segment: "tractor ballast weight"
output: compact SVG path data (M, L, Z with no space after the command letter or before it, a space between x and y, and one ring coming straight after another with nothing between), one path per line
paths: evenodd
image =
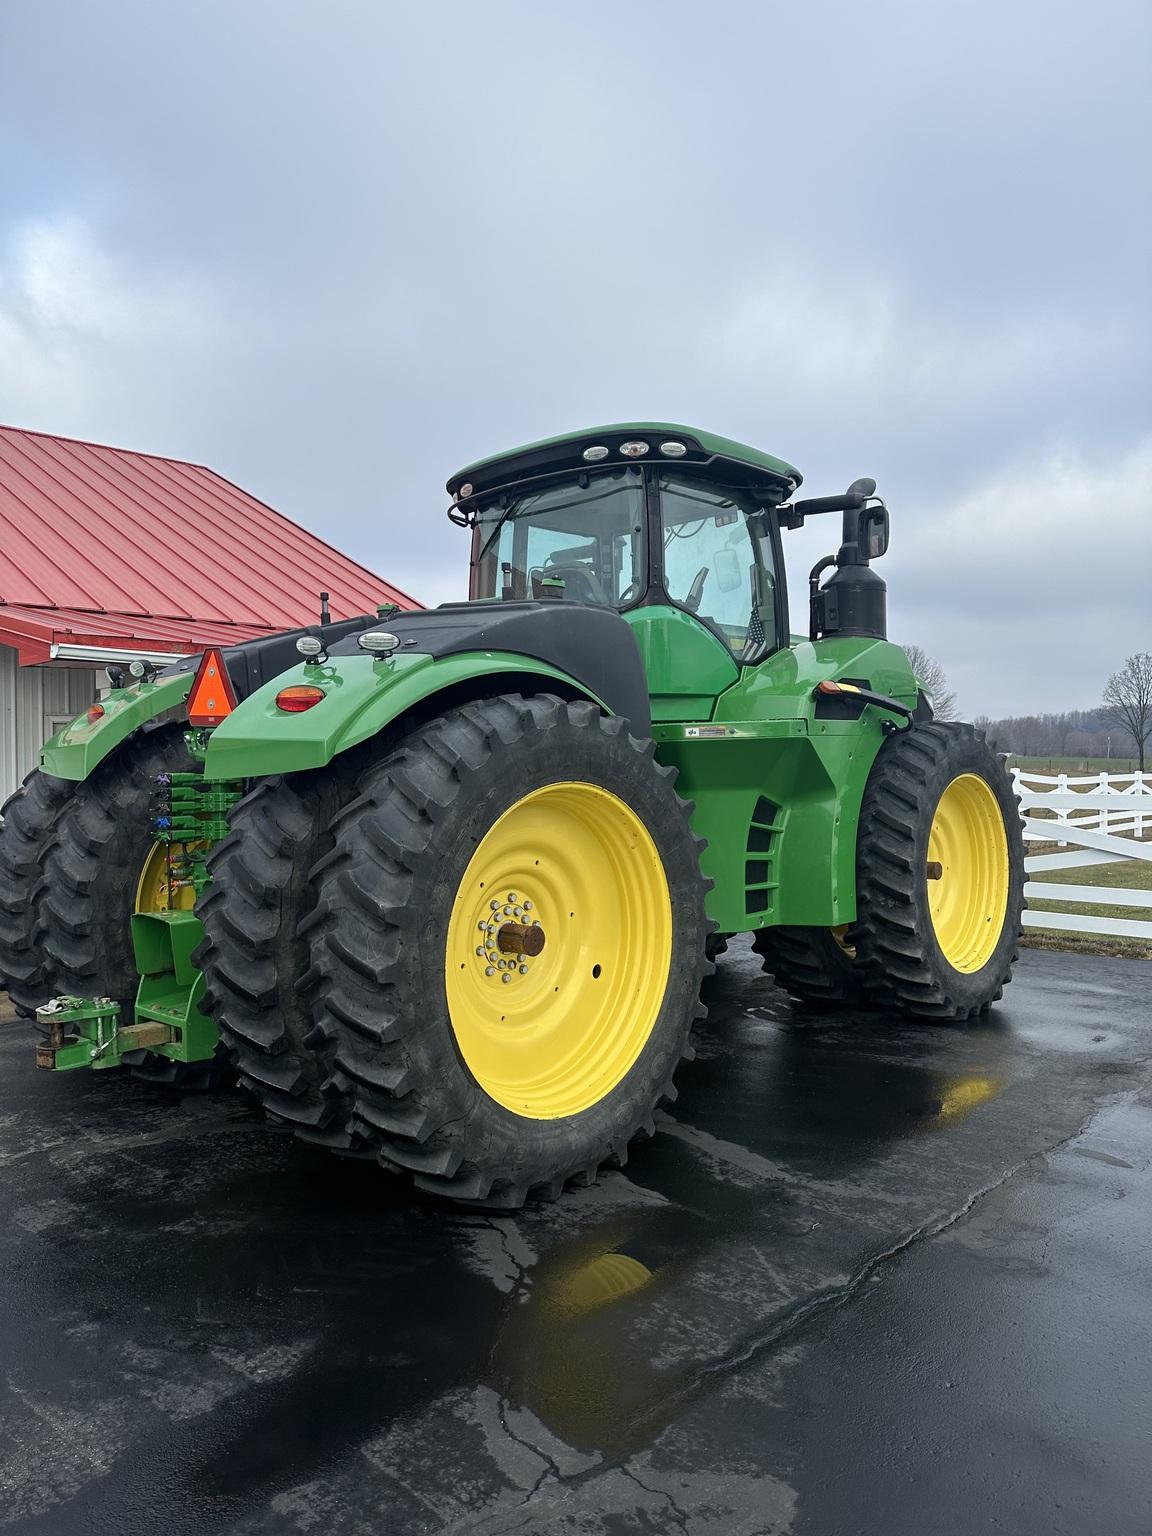
M450 518L472 532L470 601L306 627L126 680L45 746L40 769L9 805L0 843L0 975L24 1012L40 1011L42 1066L164 1061L179 1072L211 1053L217 1039L267 1111L315 1143L371 1155L433 1193L499 1207L559 1191L646 1132L684 1054L711 958L728 935L750 932L769 972L799 1000L955 1019L983 1011L1010 977L1023 902L1020 822L1003 768L971 726L939 726L902 650L887 641L884 584L870 566L888 547L888 513L868 480L839 495L798 501L799 472L761 451L679 425L642 422L565 435L472 465L449 480ZM781 533L825 512L843 513L841 547L812 570L807 637L790 633Z

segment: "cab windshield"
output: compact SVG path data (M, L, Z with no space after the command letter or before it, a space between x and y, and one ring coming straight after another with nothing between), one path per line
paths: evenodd
M533 488L515 487L475 509L473 599L507 601L537 600L549 596L623 610L638 603L669 604L691 613L722 642L738 662L756 662L775 645L778 622L773 543L761 504L749 490L689 471L618 466ZM651 537L660 555L659 574L647 570L648 518Z
M624 468L588 474L579 482L568 481L491 503L477 511L474 539L476 566L474 598L510 601L539 598L561 581L566 599L622 608L640 597L644 564L644 488L640 469Z

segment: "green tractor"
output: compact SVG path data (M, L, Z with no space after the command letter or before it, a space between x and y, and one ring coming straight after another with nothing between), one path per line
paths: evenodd
M311 1141L409 1175L423 1191L506 1209L588 1179L653 1126L702 1010L701 985L728 936L748 932L773 979L800 1001L963 1021L998 1000L1015 961L1023 897L1021 821L1005 769L971 725L939 724L901 649L886 641L885 586L870 565L888 546L888 514L869 479L836 496L796 500L801 475L784 461L727 439L672 424L628 423L553 438L471 465L449 480L450 519L471 531L471 600L428 611L379 613L250 642L128 678L111 668L111 692L44 746L40 768L8 804L0 840L0 983L41 1028L36 1060L48 1070L130 1064L186 1076L224 1052L266 1111ZM812 570L807 636L790 633L781 534L830 511L843 514L841 547Z

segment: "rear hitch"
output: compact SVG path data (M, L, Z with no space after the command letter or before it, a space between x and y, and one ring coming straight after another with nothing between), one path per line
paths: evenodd
M48 1032L37 1044L36 1063L38 1068L57 1071L80 1067L99 1069L121 1065L125 1053L170 1044L174 1037L172 1028L164 1024L148 1021L121 1026L119 1005L110 998L87 999L65 995L54 998L36 1010L36 1022Z
M212 1058L218 1038L215 1024L203 1011L204 978L190 958L203 933L199 922L191 912L136 914L132 919L132 935L140 981L133 1022L121 1023L121 1006L109 997L91 999L67 995L55 997L36 1010L36 1022L46 1033L37 1043L36 1064L41 1069L59 1071L83 1067L103 1069L137 1061L136 1053L147 1051L181 1063Z

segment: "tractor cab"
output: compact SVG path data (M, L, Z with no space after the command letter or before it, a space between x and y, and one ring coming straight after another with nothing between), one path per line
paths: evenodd
M453 518L473 528L471 598L481 601L562 600L607 606L625 615L638 608L668 607L693 616L736 661L756 661L787 635L775 510L801 480L793 467L742 445L666 423L612 425L539 443L469 467L449 481Z
M831 633L865 633L884 638L883 583L865 567L887 544L887 518L870 482L857 482L845 496L790 502L802 479L795 467L746 445L670 423L613 425L543 441L467 467L449 480L451 519L473 530L470 598L480 602L563 601L607 607L627 618L644 652L661 609L667 620L658 649L686 650L701 660L714 648L713 675L758 662L788 642L789 630L780 529L799 526L812 513L842 509L845 514L844 544L813 573L812 638ZM820 590L819 575L832 566L836 574Z

